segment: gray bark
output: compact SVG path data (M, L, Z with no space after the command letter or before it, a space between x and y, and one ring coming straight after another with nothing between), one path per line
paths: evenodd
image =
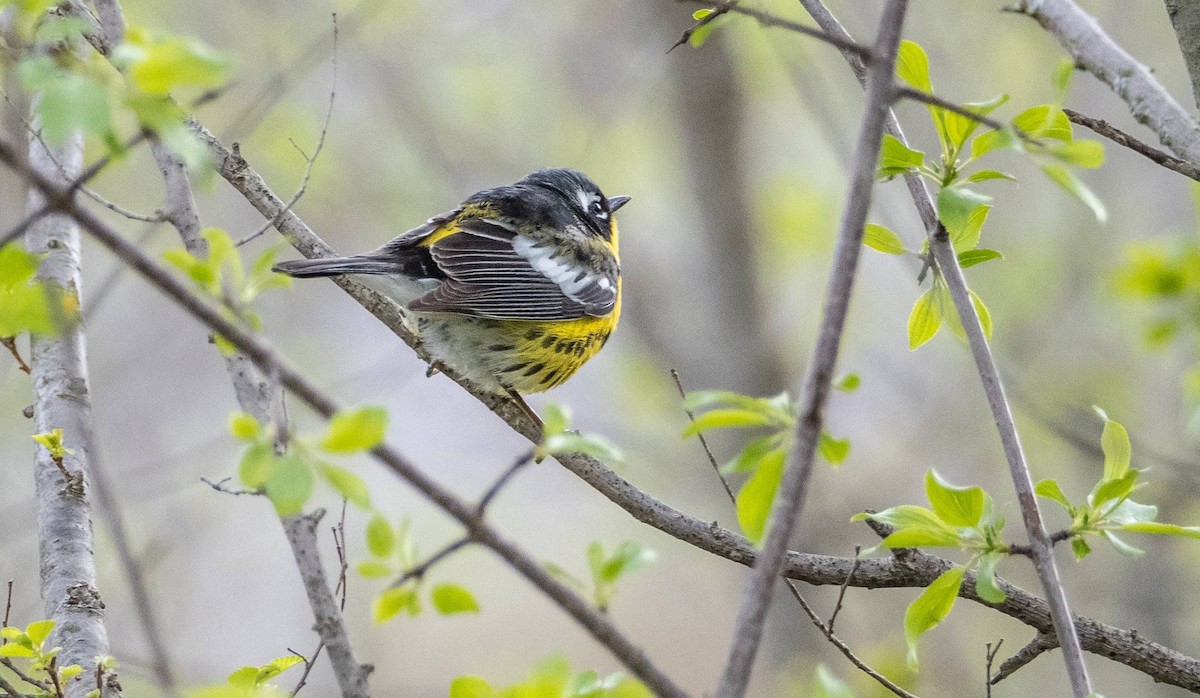
M1164 0L1166 9L1174 29L1191 81L1194 100L1200 108L1200 4L1192 0Z

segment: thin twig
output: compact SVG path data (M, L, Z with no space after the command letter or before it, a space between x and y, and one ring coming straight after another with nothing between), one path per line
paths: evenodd
M736 497L723 474L702 432L697 432L696 435L713 469L732 503L736 506ZM678 390L681 399L686 399L686 392L682 384L679 372L674 368L670 368L670 374ZM684 411L690 422L695 422L695 416L693 412L685 406Z
M733 13L744 15L755 19L762 27L780 28L799 33L819 40L846 52L851 52L867 63L871 62L872 49L847 38L798 23L758 9L740 6L733 2L714 2L703 0L680 0L687 3L709 6L713 9L713 13L699 22L701 24L718 14ZM686 43L695 27L685 33L676 46Z
M332 84L324 120L315 149L311 157L307 156L295 143L289 139L293 146L306 160L306 167L300 184L293 196L282 210L272 218L263 223L259 228L236 242L234 247L240 247L258 238L282 219L304 195L307 189L315 163L323 149L330 123L336 95L338 71L337 56L337 46L338 34L337 13L332 13L333 31L333 47L331 56L332 70Z
M1002 645L1004 640L1000 639L994 645L989 642L986 646L985 656L986 660L985 671L985 676L986 698L992 698L992 668L996 657Z
M886 3L873 51L875 58L868 74L867 103L856 146L855 165L835 249L816 347L802 386L794 444L772 511L763 551L756 562L742 598L727 659L717 691L718 698L740 698L745 694L756 654L788 544L804 503L823 421L822 412L835 369L857 269L863 233L875 181L875 174L889 105L895 61L908 0L890 0Z
M20 692L2 676L0 676L0 689L4 690L5 694L11 698L26 698L25 694Z
M347 576L349 566L346 553L345 520L347 505L347 501L343 498L341 514L337 525L331 528L339 564L338 580L333 592L339 599L339 610L344 613L348 589Z
M50 690L51 686L49 682L37 679L22 670L8 657L0 657L0 664L8 669L23 682L30 685L38 688L44 691Z
M13 587L15 581L11 579L7 581L7 589L5 611L2 624L0 624L0 627L8 627L10 622L10 616L12 607ZM0 636L0 645L6 644L8 639Z
M17 363L19 369L28 375L31 373L31 369L21 356L17 347L15 337L0 337L0 345L3 345L10 352Z
M929 105L938 107L977 122L994 130L1005 130L1006 125L985 115L974 112L967 108L933 94L912 88L908 86L896 85L893 89L894 99L904 98Z
M200 481L214 490L221 493L237 496L245 495L260 496L265 494L260 490L255 490L240 488L233 488L226 484L232 481L232 477L226 477L216 482L214 482L204 477L200 477Z
M471 536L466 536L455 541L441 549L423 562L405 572L396 580L389 584L390 588L400 587L409 581L421 579L436 564L473 542Z
M1142 155L1161 166L1195 180L1200 181L1200 168L1188 162L1156 148L1119 129L1103 119L1096 119L1069 108L1062 109L1072 122L1084 126L1092 131Z
M1020 555L1032 558L1034 554L1033 546L1025 545L1013 544L1008 547L1007 552L1011 555ZM1050 544L1053 545L1071 539L1074 534L1069 530L1059 530L1049 535Z
M992 686L1007 678L1045 652L1060 646L1054 634L1039 633L1015 654L1004 661L989 681Z
M310 658L305 656L289 648L288 651L302 659L305 666L304 670L297 683L289 694L289 698L294 698L306 684L309 675L319 656L325 645L321 640Z
M833 645L853 664L861 671L869 676L885 688L901 698L918 698L915 695L901 688L857 657L846 643L833 634L832 628L823 622L815 612L803 598L796 587L795 583L789 580L787 585L793 596L813 623L827 639Z
M482 517L487 507L513 477L525 466L533 460L535 452L531 450L520 455L496 480L488 489L480 499L476 506L477 514Z
M861 561L859 556L861 551L861 546L855 545L854 563L851 568L839 590L834 609L828 621L828 634L832 634L836 619L842 608L845 595L848 588Z

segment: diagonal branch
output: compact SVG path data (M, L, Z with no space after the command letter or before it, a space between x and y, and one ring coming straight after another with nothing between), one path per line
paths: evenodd
M1161 166L1200 182L1200 167L1171 155L1152 146L1117 128L1105 120L1092 118L1072 109L1064 108L1063 110L1071 121L1086 127L1096 133L1140 154Z
M1134 118L1154 132L1165 147L1179 157L1200 166L1200 126L1154 77L1150 70L1135 59L1105 33L1097 21L1071 0L1019 0L1013 9L1034 19L1068 51L1078 67L1088 71L1107 85L1126 102Z
M543 566L501 535L480 517L475 507L464 501L420 470L396 449L385 443L374 449L371 454L463 526L474 540L490 549L560 607L621 661L657 695L673 698L683 698L688 695L656 666L604 616L573 591L549 574ZM253 334L229 320L207 300L198 297L160 265L149 258L88 211L78 207L75 202L41 174L23 167L11 146L0 140L0 160L19 172L54 205L72 217L96 240L198 319L226 339L263 370L268 370L302 402L322 417L330 420L340 409L340 405L321 391Z
M834 372L851 297L887 114L892 96L893 72L908 0L889 0L884 10L873 51L875 56L867 78L867 103L856 146L855 165L832 264L817 345L802 386L795 439L773 508L767 537L743 595L736 621L727 661L717 691L718 698L740 698L745 694L755 657L791 533L798 520L809 484L815 452L822 428L822 412Z
M727 2L714 2L710 0L681 0L685 2L713 7L713 13L698 22L697 28L714 20L722 14L731 13L739 14L753 18L764 28L780 28L814 38L837 48L842 52L853 54L863 61L869 62L871 58L871 49L854 41L847 36L810 27L755 8L740 6L735 0ZM696 27L686 32L672 49L687 42Z

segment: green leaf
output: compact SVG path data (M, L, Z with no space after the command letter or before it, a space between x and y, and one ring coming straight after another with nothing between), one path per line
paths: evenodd
M58 77L41 88L41 97L38 103L38 115L43 137L51 144L60 144L75 131L99 135L111 130L111 120L107 91L100 85L83 75L71 73L60 73Z
M1144 554L1144 551L1126 543L1109 530L1102 530L1101 534L1114 548L1120 554L1127 557L1136 557Z
M776 449L779 440L776 435L759 437L750 441L735 458L721 467L721 472L726 474L752 472L758 468L761 461L768 453Z
M1035 487L1035 493L1040 496L1057 502L1064 507L1069 514L1073 514L1074 509L1070 502L1063 493L1058 483L1052 479L1047 479L1037 483Z
M546 454L554 455L578 453L590 456L598 460L612 464L619 464L624 462L625 458L623 451L605 437L597 434L580 434L568 432L551 436L545 439L543 450Z
M758 468L737 494L736 501L736 512L739 525L748 539L755 543L759 542L763 537L784 469L785 455L783 451L777 450L769 453L762 459Z
M1105 523L1110 524L1125 524L1149 522L1153 522L1157 516L1158 510L1156 506L1140 504L1130 499L1126 499L1110 512Z
M863 243L872 249L886 254L901 255L905 253L906 249L903 242L896 233L883 226L874 224L866 224L864 231Z
M1044 174L1050 179L1087 206L1091 210L1097 221L1102 223L1107 220L1107 212L1104 205L1096 195L1087 186L1065 167L1052 163L1044 163L1039 166Z
M976 579L976 591L983 600L992 603L1001 603L1006 599L1006 595L996 582L996 568L998 563L1004 556L998 553L993 553L982 556L978 563Z
M769 416L762 413L743 409L715 409L698 415L683 432L682 437L687 438L707 430L723 428L735 428L758 427L771 425L773 421Z
M917 599L910 604L906 611L904 624L906 641L908 648L907 662L909 667L915 671L919 666L917 652L917 641L920 636L937 625L950 613L956 600L965 571L964 567L953 567L934 580Z
M495 698L498 694L485 680L477 676L459 676L452 681L449 692L449 698Z
M890 134L885 134L882 138L882 143L877 177L883 178L905 173L920 167L924 163L925 157L924 153L910 148L905 145L898 139Z
M982 228L986 221L992 207L988 204L976 208L968 215L965 225L956 230L949 230L952 243L957 253L976 248L980 241Z
M1149 521L1129 523L1122 525L1119 530L1150 534L1178 536L1200 539L1200 527L1192 526L1181 526L1172 524Z
M194 39L154 32L138 27L130 27L126 33L125 41L113 51L113 61L127 72L135 86L146 93L164 95L177 88L191 86L205 88L217 87L224 82L230 63L226 57L203 43Z
M376 513L369 521L366 531L366 540L369 551L376 557L382 558L390 556L395 547L396 539L395 533L387 519L383 515Z
M845 460L849 453L851 445L849 439L837 439L825 432L821 432L818 444L818 451L822 458L832 465L839 465Z
M1069 84L1075 68L1074 60L1064 57L1059 62L1055 69L1052 73L1051 82L1056 94L1058 100L1062 101L1065 97Z
M1016 177L1010 174L1000 171L992 169L982 169L973 173L964 179L964 183L974 183L998 179L1012 181L1017 181Z
M331 486L335 490L350 502L363 509L369 509L371 505L369 491L364 481L360 477L346 469L329 463L317 463L318 470L321 475Z
M466 588L456 584L444 583L434 587L431 592L432 603L439 614L444 615L449 615L461 613L478 613L480 609L473 595Z
M969 290L969 295L976 312L979 318L985 337L989 340L992 338L993 326L992 320L990 312L979 296L973 291Z
M964 269L995 259L1003 259L1002 254L995 250L982 248L976 249L968 249L958 254L958 259L960 266Z
M984 512L986 495L980 487L960 487L949 484L935 470L931 469L926 472L925 483L926 494L936 516L942 521L956 527L976 527L980 522Z
M721 18L707 21L705 24L694 27L689 38L689 43L692 47L697 48L701 47L716 27Z
M705 8L706 9L698 9L692 13L692 17L695 21L699 21L712 14L713 10Z
M335 414L331 420L327 431L321 443L321 448L329 453L348 454L372 449L382 442L386 431L387 421L387 411L381 407L368 406Z
M598 580L607 583L615 582L623 575L640 569L657 560L657 552L634 541L623 541L614 552L597 570L593 570Z
M1086 139L1076 139L1069 142L1044 148L1041 151L1065 163L1088 169L1100 168L1105 159L1104 147L1100 142Z
M910 350L914 350L932 339L937 333L940 328L942 320L935 296L935 289L931 288L923 293L915 303L908 320L908 337Z
M262 425L251 415L245 412L238 411L231 414L229 420L229 428L232 435L239 440L248 442L253 441L261 435L262 431Z
M813 689L809 694L810 698L855 698L854 693L848 684L837 677L823 664L818 664L814 674Z
M1108 502L1115 500L1119 501L1129 496L1136 487L1136 481L1139 475L1139 470L1129 470L1121 477L1110 480L1101 480L1094 489L1090 499L1090 503L1094 509L1100 509Z
M861 377L856 373L845 373L834 379L833 388L846 393L851 393L858 389L861 384Z
M971 160L977 159L997 150L1008 149L1019 147L1020 141L1009 129L988 131L983 133L973 139L971 145Z
M1105 421L1101 439L1101 445L1105 458L1103 476L1103 480L1112 480L1124 477L1130 468L1131 460L1131 444L1126 430L1121 424L1108 418L1107 414L1097 406L1092 407Z
M265 484L265 493L275 506L278 513L282 518L299 514L312 493L314 485L314 476L311 468L298 454L289 453L279 458Z
M55 621L51 620L41 620L30 623L26 628L25 633L35 647L41 647L53 630L55 626Z
M403 586L386 589L375 597L372 606L372 619L374 623L382 623L405 611L410 616L416 616L420 611L419 599L413 586Z
M27 331L44 335L53 333L55 328L50 311L46 287L34 280L39 261L38 257L26 251L13 242L0 248L0 337L15 336Z
M1076 561L1080 561L1090 553L1092 550L1082 535L1079 535L1072 537L1071 542L1072 548Z
M357 563L356 568L359 575L365 578L370 579L382 578L392 575L395 571L392 567L384 563L374 560L367 560Z
M4 645L0 645L0 657L9 657L28 658L37 656L37 652L33 649L26 646L13 643L9 643Z
M911 527L938 528L948 529L946 524L931 510L917 505L899 505L873 514L861 513L854 515L850 520L854 522L870 519L884 523L899 529Z
M276 458L273 446L269 441L262 441L249 446L244 453L239 465L239 477L243 484L252 489L258 489L263 487L271 476L276 466Z
M980 125L979 121L948 110L943 110L942 114L947 142L953 146L955 152L959 151ZM968 103L961 105L962 109L981 116L986 116L1000 106L1007 102L1010 97L1006 94L1002 94L986 102Z
M938 217L952 237L962 236L970 221L972 214L989 202L992 198L962 187L942 187L938 194L937 203Z
M1012 125L1017 128L1029 137L1038 140L1056 140L1067 144L1073 140L1072 125L1066 113L1059 107L1049 104L1044 104L1033 107L1024 111L1012 120Z
M923 48L915 42L908 40L903 40L900 44L897 55L896 64L897 77L915 89L927 93L933 93L929 72L928 58Z

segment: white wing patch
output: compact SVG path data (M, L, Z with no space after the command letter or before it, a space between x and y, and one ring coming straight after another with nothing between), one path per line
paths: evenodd
M607 277L595 275L570 263L555 257L552 249L540 246L533 240L518 234L513 240L512 244L517 253L526 259L532 267L558 286L567 297L577 301L581 300L579 293L591 285L597 284L606 291L612 289L612 284Z

